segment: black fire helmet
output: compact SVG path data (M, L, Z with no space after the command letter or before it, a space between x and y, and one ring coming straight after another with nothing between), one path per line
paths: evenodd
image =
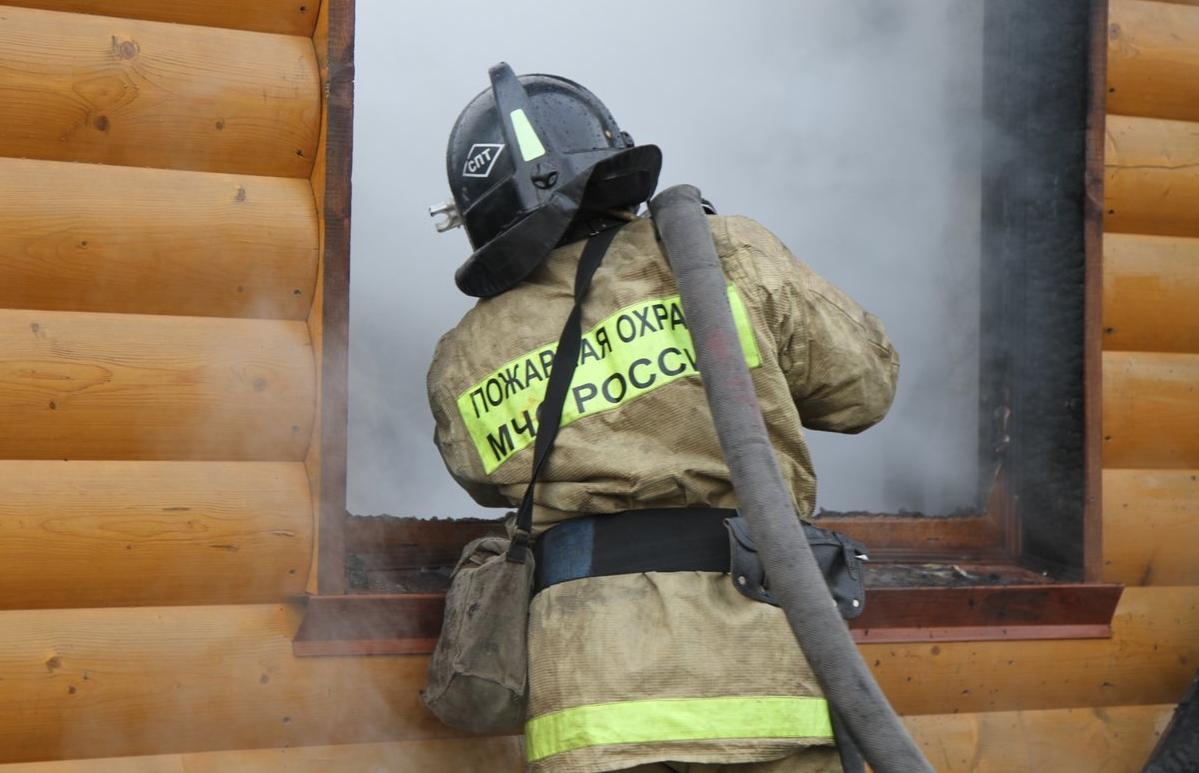
M565 78L541 73L517 77L505 62L490 68L491 88L477 95L460 114L451 132L447 149L447 174L457 212L448 214L462 218L474 252L454 275L458 288L471 297L489 297L505 292L526 278L555 249L581 209L600 210L635 206L649 199L655 190L662 160L660 150L654 145L635 146L631 137L621 130L604 104L586 88Z

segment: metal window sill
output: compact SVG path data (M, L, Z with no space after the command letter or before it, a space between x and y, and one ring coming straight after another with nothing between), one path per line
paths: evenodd
M971 641L1084 638L1110 638L1111 621L1123 587L1109 584L1021 583L960 585L945 587L869 587L865 613L850 622L851 635L860 643ZM305 616L292 644L295 656L360 655L418 655L432 652L441 628L445 593L362 593L308 597Z

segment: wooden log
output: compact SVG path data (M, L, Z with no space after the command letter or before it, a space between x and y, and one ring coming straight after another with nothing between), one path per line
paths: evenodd
M861 645L860 650L893 705L901 714L939 714L1139 704L1178 703L1193 679L1199 660L1199 588L1126 588L1113 621L1113 638L1107 639Z
M1103 293L1104 349L1117 350L1199 353L1199 258L1199 238L1182 238L1111 233L1104 237Z
M319 126L319 80L311 41L306 38L18 8L6 8L0 25L0 145L0 155L47 159L305 178L310 172Z
M1118 116L1107 116L1105 172L1105 230L1109 232L1152 234L1174 236L1199 236L1199 123Z
M296 659L291 656L291 640L301 617L298 605L251 605L12 611L0 611L0 763L289 746L373 742L458 735L441 724L419 703L418 692L425 682L426 658L385 657Z
M1104 471L1104 581L1136 585L1199 585L1199 469L1167 470L1109 469Z
M949 714L906 717L904 722L934 768L941 773L972 773L976 771L1002 771L1006 773L1041 773L1045 771L1087 771L1091 773L1124 773L1141 769L1171 716L1175 706L1168 705L1122 706L1102 709L1076 708L1052 710Z
M992 771L1039 773L1046 771L1088 771L1114 773L1140 769L1174 709L1172 705L1114 707L1098 711L1088 708L1034 711L931 715L907 717L904 722L936 769L944 773ZM332 770L362 771L383 770L410 773L440 770L514 772L524 769L519 737L418 740L384 743L262 749L1 765L0 773L222 773L226 771L316 773Z
M126 462L0 461L0 609L275 602L304 592L313 527L306 475L299 462Z
M314 365L306 327L299 321L248 320L16 310L0 310L0 449L0 459L303 460L314 414Z
M1103 379L1103 462L1105 467L1181 469L1199 467L1199 354L1125 352L1105 352Z
M1113 0L1109 5L1108 40L1108 87L1107 104L1109 113L1199 121L1199 8L1140 0Z
M413 740L392 742L224 751L0 765L0 773L231 773L329 773L333 771L392 773L428 773L432 771L450 771L500 773L519 773L524 770L524 752L520 736L493 737Z
M312 36L319 0L308 2L293 0L256 0L249 2L242 0L175 0L165 3L160 0L7 0L8 5L19 6L49 10L208 26L293 35Z
M317 256L317 225L311 190L303 180L0 158L0 307L185 315L305 319L314 294Z
M207 607L158 607L0 612L0 761L9 762L380 741L459 735L434 720L417 702L427 662L425 657L292 658L291 641L299 621L299 609L288 605ZM1088 640L868 645L860 648L898 711L907 715L1176 703L1191 682L1199 655L1199 588L1133 588L1126 591L1115 619L1112 640Z

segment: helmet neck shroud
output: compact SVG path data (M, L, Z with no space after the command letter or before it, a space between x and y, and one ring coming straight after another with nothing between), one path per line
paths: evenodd
M581 211L633 207L652 197L661 165L661 151L655 146L634 146L631 136L622 132L605 106L589 91L575 82L552 75L516 76L507 64L500 63L490 69L491 88L476 96L461 113L451 133L447 150L447 173L454 200L475 251L456 272L456 284L467 295L486 298L504 292L526 278L562 240Z

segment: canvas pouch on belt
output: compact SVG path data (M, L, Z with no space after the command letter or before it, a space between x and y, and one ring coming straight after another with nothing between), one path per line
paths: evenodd
M445 724L468 731L486 733L519 733L525 723L527 670L526 632L529 600L533 580L534 562L531 554L523 564L506 560L510 540L500 537L483 537L468 544L454 570L446 601L442 634L429 665L426 688L421 693L422 702Z

